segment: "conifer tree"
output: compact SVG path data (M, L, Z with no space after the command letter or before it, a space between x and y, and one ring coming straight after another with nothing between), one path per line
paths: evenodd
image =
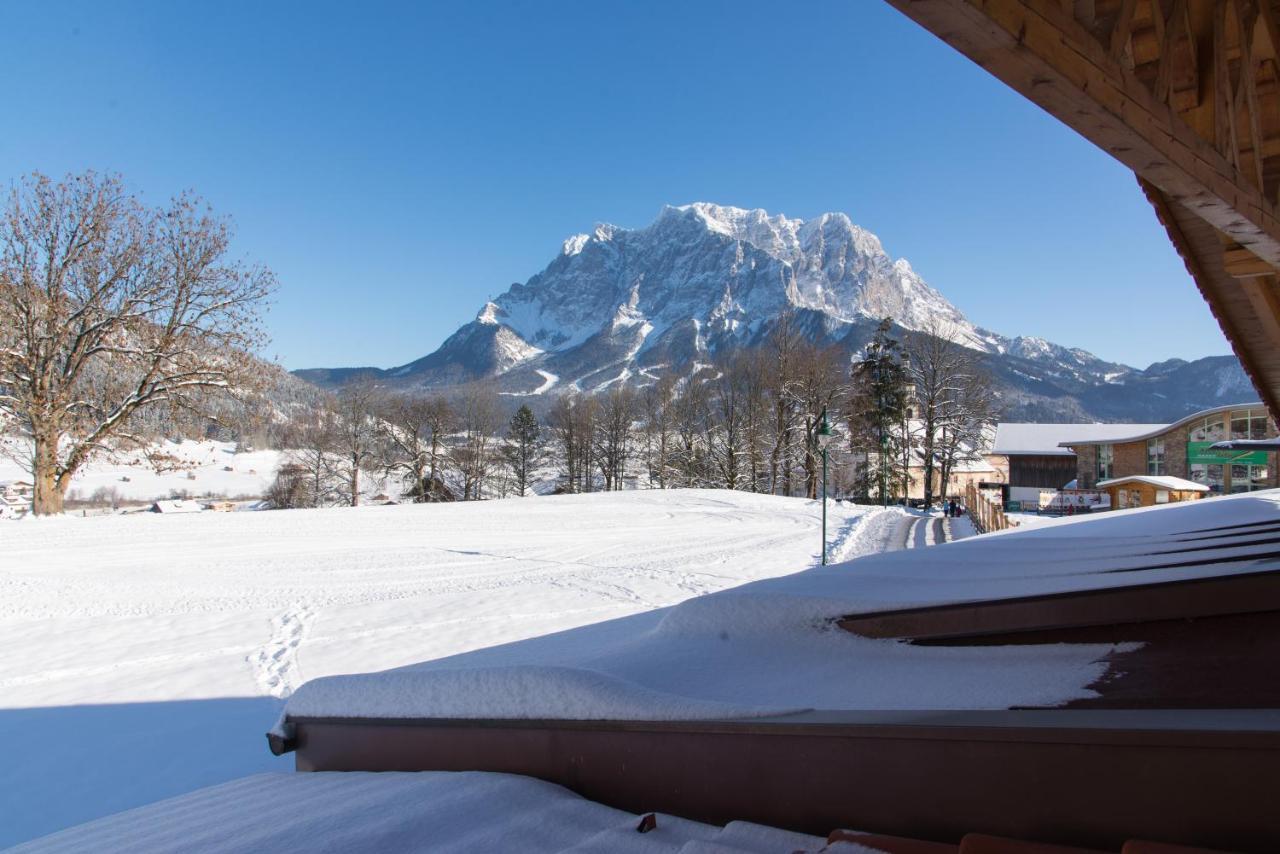
M851 450L865 456L866 462L857 488L865 497L874 494L885 500L893 498L907 479L907 472L903 470L903 461L910 458L903 449L910 440L910 433L906 429L910 390L901 344L892 335L892 320L886 317L880 323L873 338L865 348L863 359L853 364L852 375L855 390L849 410Z
M525 496L532 480L534 472L541 459L543 445L541 428L532 410L526 405L522 405L512 417L509 423L503 453L513 474L515 487L518 495Z

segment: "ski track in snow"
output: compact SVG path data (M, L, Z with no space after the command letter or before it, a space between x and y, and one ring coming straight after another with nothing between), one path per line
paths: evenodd
M557 375L541 369L535 369L536 373L542 376L544 380L543 384L531 391L523 392L498 392L503 396L513 396L517 397L542 395L554 387L561 378Z
M953 539L947 519L941 517L904 515L896 518L894 530L885 534L886 550L919 549L947 543Z
M559 381L559 376L537 368L536 372L544 378L544 383L532 392L533 395L540 395L545 393L555 386Z

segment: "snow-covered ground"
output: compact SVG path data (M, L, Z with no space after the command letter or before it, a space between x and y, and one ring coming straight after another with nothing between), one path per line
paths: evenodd
M1077 516L1042 515L1037 513L1025 512L1008 512L1005 517L1019 529L1026 529L1055 524L1060 521L1068 521L1087 518L1088 514Z
M113 492L123 501L143 502L185 493L198 497L209 495L229 498L262 496L270 485L278 465L281 452L272 449L237 453L237 443L185 440L181 442L160 442L151 449L168 462L159 473L142 454L133 452L94 459L73 478L67 497L88 500L96 494L107 495ZM0 482L29 480L29 475L13 457L15 453L0 453ZM15 439L0 439L9 450L14 448Z
M305 679L403 666L632 615L740 584L804 570L817 562L819 511L816 502L718 491L644 491L473 503L176 516L25 519L0 531L0 846L158 799L259 771L288 770L291 760L270 757L263 737L287 696ZM835 561L879 550L900 539L901 511L833 504L828 508Z
M952 646L906 644L839 631L834 621L846 615L1255 572L1276 567L1271 544L1247 536L1204 544L1207 529L1238 530L1240 525L1273 526L1280 517L1280 490L1080 517L1024 531L1015 529L926 549L944 519L917 515L906 549L766 579L683 601L671 607L385 672L312 679L289 698L288 717L481 718L687 720L771 716L816 710L936 710L1053 707L1097 695L1093 686L1106 675L1110 655L1128 648L1126 644L1088 643ZM889 516L868 519L863 535L878 527L900 531Z

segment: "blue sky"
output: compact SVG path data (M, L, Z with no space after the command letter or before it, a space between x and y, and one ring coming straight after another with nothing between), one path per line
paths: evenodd
M282 288L268 318L273 354L287 366L396 365L423 356L504 288L543 269L567 236L606 221L631 228L646 225L664 204L704 200L806 217L837 209L872 231L978 324L1007 334L1037 335L1130 364L1228 353L1228 346L1128 171L879 0L828 2L592 2L546 3L5 3L0 6L0 78L7 82L0 136L0 176L6 183L29 171L117 170L150 201L193 187L237 223L237 250L277 271Z

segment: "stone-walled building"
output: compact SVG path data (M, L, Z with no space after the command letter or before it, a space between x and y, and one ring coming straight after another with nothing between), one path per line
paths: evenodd
M1210 494L1237 493L1280 486L1280 475L1271 454L1265 451L1246 452L1213 450L1210 445L1229 439L1260 439L1277 437L1276 425L1260 402L1213 408L1196 413L1171 424L1152 428L1148 425L1138 425L1127 435L1100 439L1083 435L1061 443L1076 454L1078 488L1093 489L1101 481L1134 475L1169 476L1185 479L1208 487Z
M1004 476L997 479L1008 485L1007 498L1035 506L1043 493L1060 490L1077 477L1077 458L1073 451L1064 445L1065 440L1080 439L1106 441L1164 427L1156 424L1042 423L998 423L988 460Z

